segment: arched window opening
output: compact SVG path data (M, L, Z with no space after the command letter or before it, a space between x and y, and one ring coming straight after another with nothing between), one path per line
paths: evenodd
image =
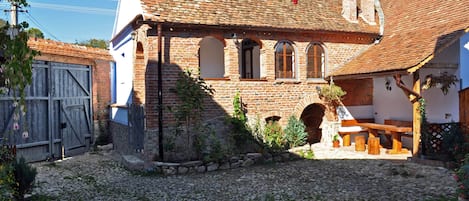
M275 49L275 58L276 74L276 78L295 78L296 76L295 57L294 59L295 55L294 49L291 43L286 41L283 41L278 43Z
M325 64L325 60L326 60L324 48L319 44L317 43L313 43L315 44L310 45L307 51L307 78L324 78L325 76L326 69Z
M134 63L134 75L133 86L132 103L137 104L144 104L145 102L145 92L146 94L145 87L145 74L146 68L144 54L144 50L142 42L138 42L136 48L135 56L136 55Z
M245 39L242 41L241 48L241 61L240 70L241 78L246 79L259 79L261 74L260 69L260 46L256 41L249 39Z
M224 47L223 43L219 40L213 37L206 37L200 42L199 57L199 62L200 74L202 78L223 78L225 73L224 64Z
M277 122L282 118L279 116L271 116L266 118L265 119L266 123L273 122Z

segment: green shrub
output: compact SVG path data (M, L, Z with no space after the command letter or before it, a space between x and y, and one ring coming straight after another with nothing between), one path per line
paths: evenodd
M12 163L15 159L15 155L11 150L11 149L6 146L0 145L0 200L9 200L8 197L11 197L12 191L11 186L15 183L14 178Z
M288 123L284 131L286 140L289 147L295 147L300 146L306 144L307 136L309 135L305 131L306 126L304 125L303 121L298 119L294 116L290 116Z
M11 187L15 182L14 180L13 169L11 163L2 162L4 163L0 163L0 201L6 200L10 200L7 198L11 197L11 195L13 191Z
M264 131L264 135L263 138L264 142L268 149L272 150L273 151L277 151L284 150L286 145L286 141L281 127L278 123L279 122L271 121L266 124Z
M460 197L465 199L469 198L469 154L466 154L462 164L461 167L456 170L456 174L454 176L456 180L459 184L459 188L457 190L459 198Z
M11 187L13 190L13 195L16 200L23 200L25 194L31 192L37 172L35 168L26 163L24 158L22 157L18 160L14 160L12 164L13 169L13 173L15 182L13 183Z
M199 158L206 162L218 162L222 160L227 156L229 152L227 148L223 147L221 141L217 136L215 132L210 126L204 126L199 129L199 133L196 137L194 142L194 146L196 149Z
M331 83L328 85L326 85L320 88L319 93L320 97L324 98L326 101L331 102L335 102L339 101L347 94L341 87L334 84L335 83Z

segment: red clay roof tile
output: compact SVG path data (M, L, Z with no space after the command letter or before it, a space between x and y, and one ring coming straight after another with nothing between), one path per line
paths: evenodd
M440 51L463 35L465 30L469 27L469 0L453 0L449 1L431 0L381 0L382 7L384 11L385 19L384 37L380 43L372 46L366 51L332 73L333 76L361 74L400 70L406 70L419 64L431 55Z
M359 23L352 23L348 21L341 15L342 7L342 0L299 0L296 5L289 0L141 0L143 10L145 15L151 15L155 16L159 15L158 20L167 22L189 24L237 26L259 27L292 29L338 31L372 33L377 33L379 26L375 25L371 26L359 19Z
M44 39L34 38L30 38L28 41L28 46L33 49L39 51L43 54L50 54L66 56L84 58L89 59L93 59L111 61L113 60L108 50L104 49L88 47L79 45Z

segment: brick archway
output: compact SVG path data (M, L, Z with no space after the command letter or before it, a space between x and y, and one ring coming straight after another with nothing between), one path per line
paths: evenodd
M146 68L144 54L144 48L142 43L141 42L137 42L135 52L134 69L133 90L133 103L137 104L141 104L145 103L145 70Z
M322 123L325 112L326 109L324 105L318 103L314 103L307 106L303 111L300 117L300 118L304 123L306 127L306 130L308 134L308 142L311 144L320 142L322 135L322 131L320 127Z

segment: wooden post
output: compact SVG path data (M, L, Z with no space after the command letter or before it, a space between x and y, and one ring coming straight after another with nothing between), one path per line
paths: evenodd
M380 138L374 137L369 137L368 140L368 154L377 155L381 154L380 153Z
M419 102L417 97L413 97L412 103L413 111L413 144L412 155L415 156L418 154L421 135L421 117L419 109L420 105L420 102ZM419 94L421 94L421 90L419 74L419 70L418 70L413 73L413 91Z
M356 136L355 139L355 151L365 151L365 136Z
M351 146L351 136L350 134L346 134L342 136L343 144L343 146Z

